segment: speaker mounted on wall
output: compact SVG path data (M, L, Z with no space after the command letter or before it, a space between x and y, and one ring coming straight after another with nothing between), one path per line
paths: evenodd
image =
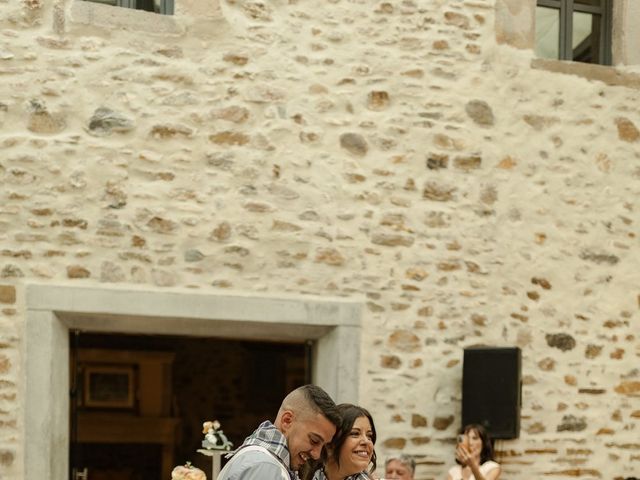
M473 423L482 425L486 428L493 439L509 439L518 438L520 427L521 389L521 350L517 347L472 347L464 349L462 399L462 418L463 426Z

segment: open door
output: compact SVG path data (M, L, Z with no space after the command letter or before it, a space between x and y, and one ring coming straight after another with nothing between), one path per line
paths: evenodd
M70 471L72 480L165 480L170 478L172 467L188 462L210 474L211 459L197 452L203 439L202 422L209 420L219 420L228 439L238 446L263 419L273 420L283 398L291 390L310 381L313 342L292 343L247 341L183 336L106 334L72 331L70 335L71 401L70 424Z

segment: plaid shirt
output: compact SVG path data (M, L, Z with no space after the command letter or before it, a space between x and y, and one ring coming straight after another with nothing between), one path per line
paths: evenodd
M343 480L370 480L370 477L364 472L360 472L353 475L347 477ZM328 480L325 473L323 469L320 469L315 472L312 480Z
M242 445L232 453L236 453L245 446L256 445L263 447L269 451L274 457L284 465L289 474L291 480L298 480L297 473L291 470L290 465L290 453L288 449L287 440L279 430L269 421L265 421L248 437L244 441Z

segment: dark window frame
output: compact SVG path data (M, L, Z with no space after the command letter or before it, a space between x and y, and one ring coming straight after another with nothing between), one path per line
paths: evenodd
M150 6L154 3L153 0L116 0L114 6L125 8L130 8L130 9L146 11L163 15L174 15L175 7L175 0L160 0L159 5L159 11L155 12ZM84 0L95 3L108 3L98 0Z
M536 6L559 10L560 17L559 24L559 60L568 60L572 61L574 58L574 53L572 45L573 29L573 12L593 14L600 16L600 22L599 29L600 33L598 58L601 60L597 63L603 65L612 65L612 0L600 0L600 6L577 3L573 0L537 0Z

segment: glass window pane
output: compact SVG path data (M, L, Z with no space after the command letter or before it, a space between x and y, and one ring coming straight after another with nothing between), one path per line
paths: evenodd
M600 16L577 12L573 12L573 19L572 45L573 55L573 60L588 63L599 63L600 23Z
M601 6L603 2L602 0L574 0L574 4L580 4L594 6Z
M537 56L542 58L559 59L560 11L556 9L538 6L536 8L536 46L535 51Z

